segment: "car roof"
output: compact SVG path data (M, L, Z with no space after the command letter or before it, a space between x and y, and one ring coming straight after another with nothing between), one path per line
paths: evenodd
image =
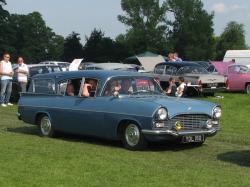
M33 79L36 78L49 78L66 79L76 77L84 77L101 79L105 79L113 77L122 76L138 76L136 77L148 76L146 75L141 73L135 72L126 71L112 70L84 70L82 71L73 71L61 72L57 72L46 74L38 74L32 77Z
M132 66L128 64L116 63L94 63L96 64L91 64L86 67L97 67L107 70L109 70L123 68L133 68Z
M31 67L61 67L59 65L51 64L28 64L26 65L30 68Z
M41 61L43 62L39 62L39 64L56 64L60 63L60 64L64 63L67 64L71 64L69 62L59 61Z
M157 64L156 66L161 65L169 65L174 66L179 68L185 66L193 66L204 67L199 64L192 61L183 61L181 62L165 62Z

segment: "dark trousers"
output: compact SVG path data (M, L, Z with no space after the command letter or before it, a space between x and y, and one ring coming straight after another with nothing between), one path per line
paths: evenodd
M25 82L19 82L19 88L20 92L26 92L27 83Z

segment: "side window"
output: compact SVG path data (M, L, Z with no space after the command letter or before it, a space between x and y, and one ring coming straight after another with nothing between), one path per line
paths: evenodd
M160 65L156 66L156 67L154 71L154 73L159 74L163 74L164 73L165 65Z
M80 94L83 97L96 97L97 92L98 88L98 83L99 83L97 79L91 78L85 78L85 81L80 90L79 96Z
M58 88L58 93L62 95L69 96L78 96L79 92L82 89L80 89L82 78L77 78L75 79L71 79L65 80L60 82Z
M89 70L95 70L95 67L87 67L84 69Z
M243 74L248 73L248 67L241 65L240 67L240 71L239 72Z
M103 94L103 96L112 96L115 91L119 92L119 94L125 94L125 95L133 93L135 87L132 85L135 85L135 81L133 79L129 78L114 78L110 80L109 80L106 85Z
M177 68L173 66L166 66L165 74L169 75L173 75L177 72Z
M237 65L233 66L232 66L228 68L228 72L232 74L236 74L240 71L240 67Z
M50 79L34 79L33 82L33 92L37 93L48 94L55 94L55 84L54 80Z
M39 67L33 67L31 68L30 69L30 75L31 77L37 74L41 74L42 73L42 69Z

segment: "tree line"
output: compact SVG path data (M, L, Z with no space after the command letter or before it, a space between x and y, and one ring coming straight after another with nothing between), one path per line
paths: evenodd
M94 28L90 35L85 37L85 43L83 46L81 42L80 34L73 32L66 37L61 36L57 34L50 28L46 24L39 12L33 12L27 15L11 14L3 7L7 4L6 0L0 0L0 52L1 54L7 51L15 58L20 55L25 57L27 63L36 63L46 60L71 61L75 58L83 58L87 61L99 62L112 61L121 61L130 56L147 51L149 51L167 56L168 53L176 50L183 59L190 60L222 60L226 50L231 49L246 49L245 34L244 25L233 21L228 23L221 36L214 36L213 23L214 13L209 13L203 8L203 4L201 0L166 0L161 3L159 0L121 0L121 6L123 14L116 16L118 20L127 26L127 30L125 34L120 34L114 39L107 37L103 31Z

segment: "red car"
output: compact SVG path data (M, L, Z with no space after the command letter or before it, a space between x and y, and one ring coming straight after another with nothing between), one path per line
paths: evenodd
M228 67L227 76L227 89L230 91L244 91L248 94L250 94L250 63L246 64L246 63L242 64L235 64L231 65Z

